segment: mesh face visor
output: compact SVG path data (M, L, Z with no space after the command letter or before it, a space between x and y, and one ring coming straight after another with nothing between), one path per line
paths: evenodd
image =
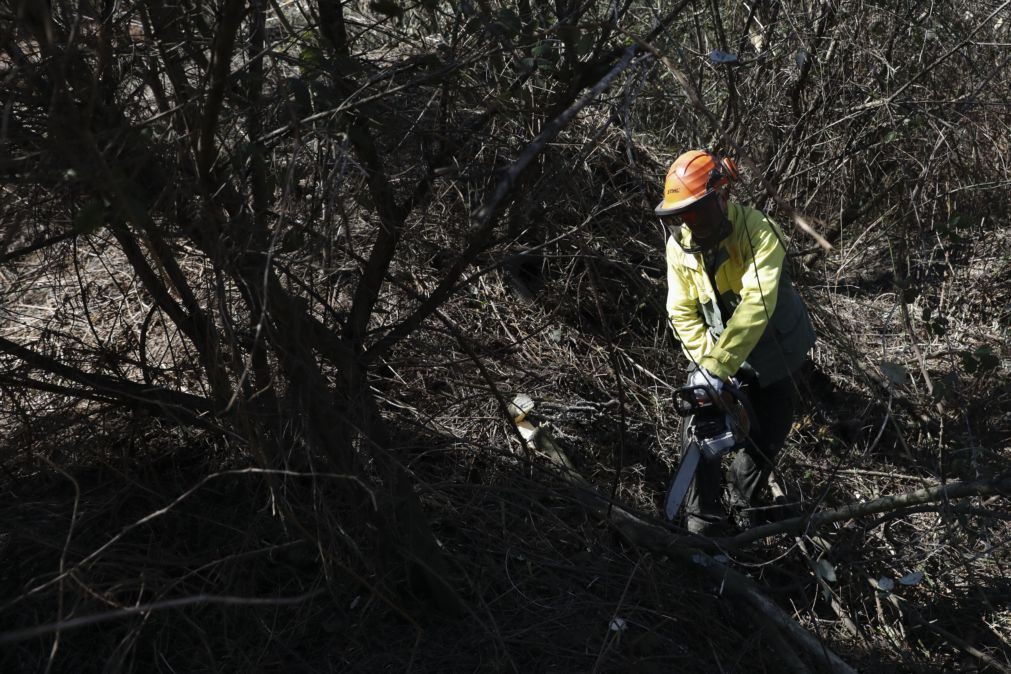
M698 253L714 247L721 240L729 234L732 228L721 205L716 192L714 192L694 204L691 209L675 215L661 216L662 221L673 228L678 228L682 225L687 225L692 235L693 246L684 250L689 253Z

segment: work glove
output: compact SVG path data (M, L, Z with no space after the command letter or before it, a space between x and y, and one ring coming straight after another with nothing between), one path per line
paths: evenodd
M719 396L724 386L724 382L717 376L702 367L697 367L693 372L689 380L689 385L695 387L705 387L711 390L714 397Z

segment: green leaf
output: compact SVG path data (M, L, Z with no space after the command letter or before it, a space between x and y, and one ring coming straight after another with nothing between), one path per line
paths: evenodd
M371 146L374 142L368 129L368 120L360 120L356 123L351 125L347 132L349 138L354 144L359 145Z
M358 61L350 57L342 55L335 55L332 61L333 66L336 71L342 75L352 75L361 71L362 67Z
M106 206L102 200L97 198L92 198L85 202L74 216L73 223L74 229L83 234L90 234L94 233L102 227L106 223L107 210Z
M362 207L369 211L375 211L375 203L367 190L359 190L352 192L352 198Z
M886 361L880 363L880 369L890 383L896 386L901 386L907 383L909 376L908 370L903 365Z
M336 108L341 100L334 88L318 80L312 80L309 87L312 111L318 111ZM339 120L342 124L347 119L341 118Z
M973 351L964 350L957 353L964 369L971 374L981 374L992 371L998 368L1001 362L999 356L998 357L989 346L976 347Z
M542 59L550 59L557 58L557 51L553 42L547 41L541 41L533 48L531 53L535 58Z
M312 101L309 88L302 78L290 77L284 81L286 86L288 98L288 103L293 114L302 117L309 115L312 111Z
M303 232L297 229L291 229L284 233L282 237L278 248L279 252L288 253L297 251L303 248L306 244L306 239Z
M876 581L876 587L883 592L888 593L893 590L895 585L894 581L890 578L883 576Z
M483 24L480 19L475 17L470 19L464 26L464 32L469 34L473 34L478 32L482 30Z
M368 4L370 8L377 13L393 17L398 17L402 15L404 10L397 3L390 0L374 0Z
M924 575L921 571L917 571L908 574L902 577L898 581L899 583L906 586L914 586L923 581Z
M955 402L957 399L958 374L952 371L943 374L938 378L934 380L934 386L932 395L932 399L936 402Z
M816 566L816 572L819 577L830 583L837 581L837 578L834 567L827 559L820 559Z
M995 370L999 367L1001 362L999 357L995 354L991 348L987 346L982 346L974 350L973 354L979 364L979 370L982 372L987 372Z
M318 69L323 65L325 59L323 53L319 48L312 46L308 46L301 51L298 58L299 66L303 71Z
M508 37L515 37L519 35L522 29L522 22L518 15L510 9L506 8L499 12L497 23L502 29Z
M574 43L580 39L582 32L577 26L570 24L559 24L555 30L556 33L563 42L563 43L568 44Z

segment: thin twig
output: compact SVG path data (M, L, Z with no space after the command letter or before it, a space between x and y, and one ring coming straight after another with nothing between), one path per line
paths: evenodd
M710 124L711 128L717 131L725 145L734 148L738 161L748 168L766 191L789 216L800 229L810 236L826 251L830 251L834 248L823 236L816 231L807 217L797 211L764 177L764 172L745 150L723 128L717 117L710 111L685 73L679 69L653 45L630 33L619 28L625 35L634 40L643 48L650 52L664 64L685 92L693 106L703 114Z
M60 632L137 615L165 609L174 609L197 605L252 606L266 606L271 607L301 604L327 591L324 587L301 595L290 597L266 598L211 595L203 594L137 605L37 626L30 628L9 631L0 635L0 644L9 644L34 638L55 632Z
M736 536L726 539L726 543L735 547L746 545L755 541L781 534L803 532L810 534L823 525L873 514L893 511L921 504L964 497L1006 492L1011 489L1011 477L1006 477L968 482L955 482L907 493L887 496L864 503L851 504L840 508L816 513L812 515L793 518L779 522L752 528Z

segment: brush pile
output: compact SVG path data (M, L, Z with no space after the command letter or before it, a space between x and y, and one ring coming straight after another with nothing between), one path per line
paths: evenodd
M3 671L833 671L1011 671L1009 460L1011 456L1011 267L1008 3L767 2L730 8L704 3L480 3L215 0L210 3L21 3L0 12L0 181L0 636ZM792 515L719 540L695 538L661 520L660 503L677 463L680 423L672 397L687 365L665 324L663 238L652 214L669 161L694 146L736 155L745 175L734 198L764 210L790 233L790 264L820 339L797 384L804 402L773 479ZM508 407L517 394L533 399L534 442L523 440ZM803 232L808 222L828 245Z

